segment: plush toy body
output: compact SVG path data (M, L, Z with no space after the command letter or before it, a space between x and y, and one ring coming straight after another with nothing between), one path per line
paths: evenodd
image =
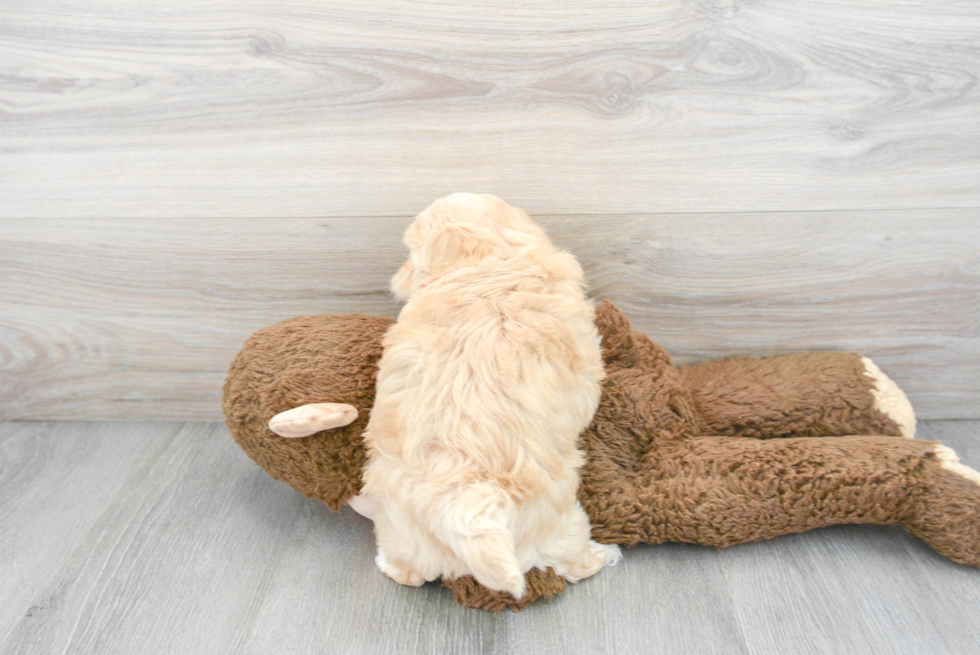
M899 524L955 562L980 567L980 474L958 462L955 453L935 442L914 440L915 417L904 395L871 361L856 354L821 352L762 358L731 358L677 368L664 350L646 336L631 329L628 319L608 301L597 308L596 321L602 340L606 377L599 409L581 441L586 457L579 497L590 518L595 541L626 546L674 541L724 547L835 524L854 523ZM272 476L335 509L358 498L366 455L361 437L371 408L382 337L392 320L359 315L294 318L254 333L233 363L224 389L224 409L231 434L246 452ZM566 581L550 571L530 571L526 596L518 603L505 593L487 590L470 578L443 581L463 604L484 609L518 608L565 590ZM284 438L269 430L269 420L277 416L276 431L301 438Z

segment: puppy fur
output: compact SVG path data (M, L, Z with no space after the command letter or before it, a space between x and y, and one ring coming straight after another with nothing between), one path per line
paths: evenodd
M454 194L436 201L417 217L403 237L411 257L392 278L392 290L407 303L385 337L374 406L365 435L370 457L363 491L378 501L376 528L379 568L398 582L409 585L470 574L486 587L521 597L525 590L524 573L532 568L553 568L573 583L618 560L619 549L591 542L589 520L576 498L583 456L575 443L598 407L603 369L593 306L583 295L583 271L573 256L554 248L542 230L521 211L490 195Z

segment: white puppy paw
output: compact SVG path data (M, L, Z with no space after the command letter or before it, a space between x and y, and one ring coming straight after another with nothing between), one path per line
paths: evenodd
M577 582L595 574L604 567L615 565L621 558L622 553L618 546L601 544L590 540L587 547L575 558L564 562L557 568L557 572L572 582Z
M408 586L420 586L427 581L423 576L408 565L400 562L392 562L387 559L383 551L379 550L375 560L377 566L384 574L400 584Z
M304 405L275 415L269 422L269 429L281 437L295 438L308 436L324 430L348 425L358 418L357 409L348 404L334 403L317 403Z

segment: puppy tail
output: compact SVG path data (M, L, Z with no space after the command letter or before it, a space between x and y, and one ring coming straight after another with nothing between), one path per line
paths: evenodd
M516 515L513 499L496 485L484 482L467 484L458 491L451 510L444 517L447 534L444 541L464 563L476 580L489 589L507 591L516 599L520 599L526 591L525 578L518 560L512 530Z

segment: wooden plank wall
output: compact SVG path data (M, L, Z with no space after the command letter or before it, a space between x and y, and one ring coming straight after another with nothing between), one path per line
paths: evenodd
M6 255L0 261L0 362L0 405L6 418L148 418L217 419L220 386L226 367L247 335L258 328L298 314L355 312L393 315L397 308L386 291L388 278L404 257L399 238L409 218L312 219L20 220L0 222L0 242ZM771 354L802 349L848 349L868 353L909 392L921 416L976 416L980 386L980 228L975 210L949 210L940 217L923 211L784 214L544 217L540 219L558 243L581 256L595 296L615 300L637 324L686 362L736 353Z
M458 189L495 193L535 214L557 241L583 259L596 296L614 300L683 362L735 353L762 354L837 347L867 352L909 392L922 417L980 419L980 5L974 2L638 1L594 2L431 2L296 0L287 4L253 1L34 0L0 5L0 419L217 419L221 378L234 352L253 329L296 314L357 311L393 315L385 282L401 259L400 231L433 198Z

